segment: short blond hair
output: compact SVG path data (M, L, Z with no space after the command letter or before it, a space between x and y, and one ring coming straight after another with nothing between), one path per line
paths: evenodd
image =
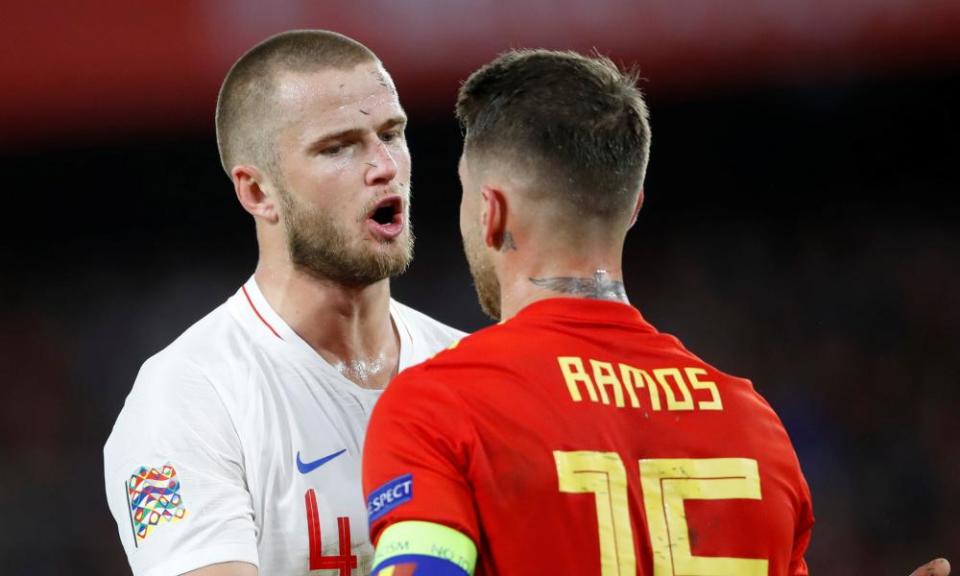
M252 163L265 170L271 170L275 164L274 144L277 119L272 112L271 101L275 93L280 75L285 72L313 72L325 69L348 69L365 62L379 62L377 56L364 45L342 34L323 30L294 30L278 34L259 43L238 59L227 74L219 92L215 117L217 141L222 166L229 177L233 167L241 163Z

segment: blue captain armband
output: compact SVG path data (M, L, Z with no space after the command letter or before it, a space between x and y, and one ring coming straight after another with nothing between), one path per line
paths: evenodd
M389 526L380 536L374 558L374 566L371 576L473 576L477 557L476 546L468 536L454 529L436 523L417 521L404 521Z

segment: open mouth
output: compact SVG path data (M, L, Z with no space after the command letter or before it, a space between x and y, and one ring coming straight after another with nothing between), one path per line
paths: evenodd
M371 217L374 221L380 224L388 224L393 222L395 217L398 213L398 208L393 203L384 205L376 209Z
M368 216L368 223L373 230L380 235L388 238L392 238L398 235L403 229L403 199L399 196L392 196L384 199L375 205L373 209Z

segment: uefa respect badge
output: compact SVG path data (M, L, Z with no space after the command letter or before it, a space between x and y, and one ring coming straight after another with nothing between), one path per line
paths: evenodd
M369 521L373 522L395 508L411 500L413 496L413 474L406 474L391 480L372 492L367 501Z

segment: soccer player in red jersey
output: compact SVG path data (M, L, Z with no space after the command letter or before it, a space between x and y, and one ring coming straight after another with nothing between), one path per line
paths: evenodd
M809 491L783 423L748 380L725 374L691 353L675 337L656 331L626 299L621 266L624 237L640 210L650 139L647 109L632 75L621 73L609 59L546 51L512 51L475 72L460 89L456 111L466 135L459 171L463 190L460 224L467 256L482 305L500 324L477 332L427 362L402 373L390 385L373 412L364 449L363 479L376 554L373 573L379 576L576 574L581 575L807 575L804 557L814 521Z

